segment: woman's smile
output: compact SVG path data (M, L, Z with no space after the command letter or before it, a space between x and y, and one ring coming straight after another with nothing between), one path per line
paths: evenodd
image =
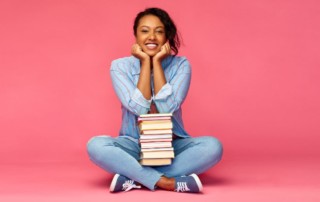
M145 45L149 50L153 50L157 48L158 44L154 43L148 43Z

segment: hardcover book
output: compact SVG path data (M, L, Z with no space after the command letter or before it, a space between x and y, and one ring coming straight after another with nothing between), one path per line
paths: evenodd
M139 124L139 129L143 131L146 130L151 130L168 129L172 129L173 127L173 125L171 121L170 122L154 123L145 123L143 122Z
M139 116L143 118L146 117L162 117L167 116L171 117L172 115L172 113L155 113L151 114L142 114Z
M141 143L141 148L157 148L168 147L172 147L172 142L148 142L146 143Z
M146 158L150 159L148 158L174 158L174 151L154 151L152 152L142 152L140 157L144 159Z
M154 134L172 134L172 129L162 129L160 130L150 130L140 131L141 134L147 134L145 135Z
M170 165L172 161L172 159L170 158L158 158L154 159L141 159L140 162L141 165L150 166L157 166Z
M140 135L140 139L164 139L171 138L172 140L172 134L161 134L157 135L153 134L155 135Z

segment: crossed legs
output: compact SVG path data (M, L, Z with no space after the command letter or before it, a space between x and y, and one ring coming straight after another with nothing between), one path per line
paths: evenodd
M173 145L175 153L175 157L171 165L165 166L150 167L146 166L141 166L138 161L140 157L140 149L138 144L127 138L123 137L113 138L109 136L96 136L89 140L87 147L89 156L92 161L100 167L110 173L118 173L140 183L151 190L155 190L155 186L167 190L174 190L175 182L174 177L186 175L193 173L199 174L204 172L220 161L222 154L222 147L220 142L216 138L209 136L198 137L194 138L176 139L173 141Z

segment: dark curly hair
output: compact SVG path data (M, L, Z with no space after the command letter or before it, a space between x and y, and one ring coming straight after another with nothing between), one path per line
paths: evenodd
M178 50L180 46L180 40L179 35L177 31L177 29L173 21L170 17L167 12L159 8L146 8L145 10L137 14L137 15L134 21L133 32L134 30L134 34L136 37L137 32L137 28L140 20L141 18L147 15L153 15L159 18L162 23L164 24L165 30L165 34L167 39L168 39L170 46L174 53L174 55L177 55L178 54Z

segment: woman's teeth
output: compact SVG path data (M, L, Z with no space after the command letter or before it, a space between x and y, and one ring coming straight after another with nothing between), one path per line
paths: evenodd
M157 44L146 44L146 45L149 49L153 49L157 47Z

